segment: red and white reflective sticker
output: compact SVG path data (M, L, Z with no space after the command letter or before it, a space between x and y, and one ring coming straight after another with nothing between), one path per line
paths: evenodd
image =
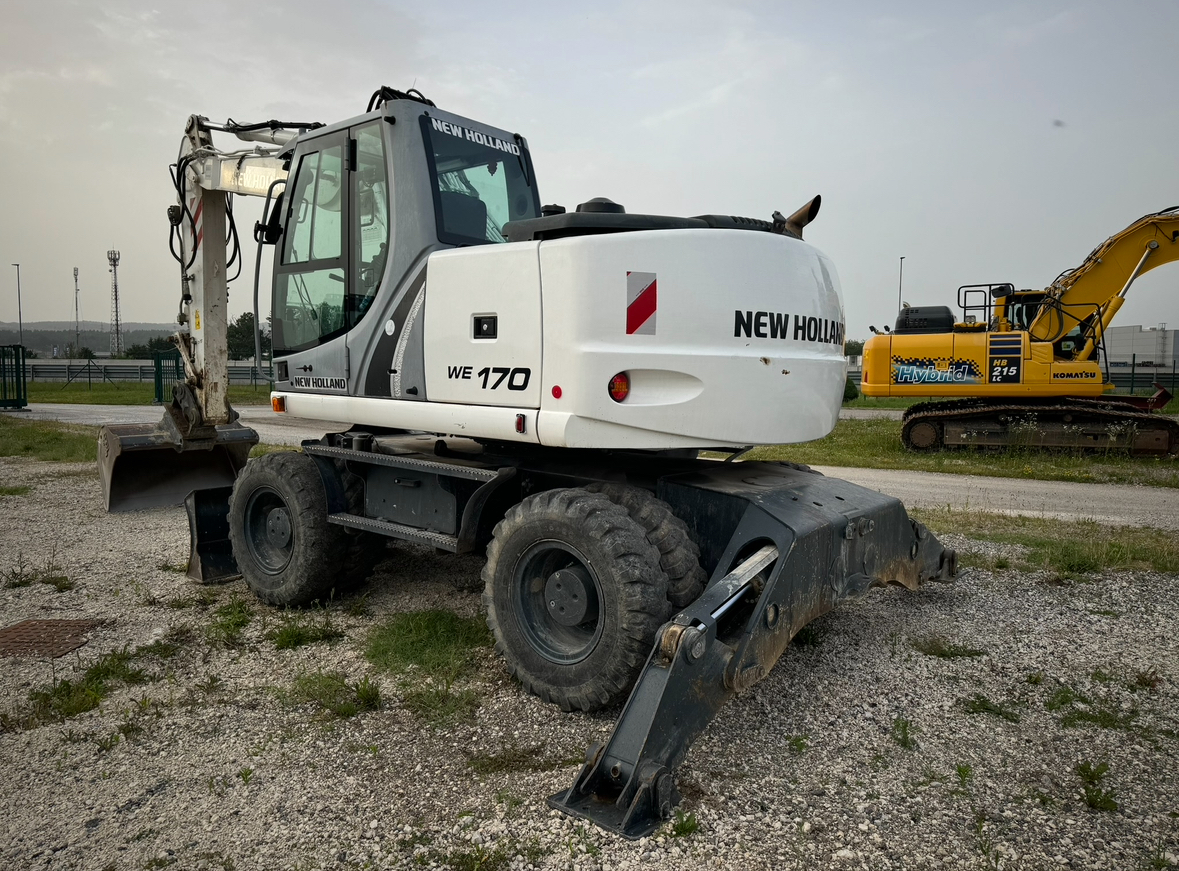
M656 334L657 282L655 273L627 271L627 305L626 334L652 335Z

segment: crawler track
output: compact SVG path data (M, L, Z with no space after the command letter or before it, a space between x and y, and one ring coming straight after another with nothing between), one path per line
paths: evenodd
M1145 412L1118 400L1058 399L997 402L969 399L920 403L909 407L902 419L902 443L911 450L930 451L947 448L1026 446L1030 447L1093 450L1128 450L1132 456L1163 456L1179 452L1179 422L1155 413Z

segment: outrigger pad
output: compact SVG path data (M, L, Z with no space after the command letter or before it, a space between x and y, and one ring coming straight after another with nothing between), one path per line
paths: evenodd
M236 423L204 430L202 438L182 437L172 424L167 412L160 424L122 424L102 427L98 442L98 459L106 509L112 513L181 505L190 492L232 485L258 438L254 430Z
M240 571L233 553L229 535L229 500L232 493L232 485L189 492L184 501L190 528L190 554L186 576L200 584L214 584L228 582L240 576Z
M841 602L864 594L870 587L894 584L915 590L926 581L950 581L956 573L956 556L922 525L911 520L897 499L789 464L751 463L710 463L694 472L659 479L658 494L688 526L712 575L704 593L660 629L653 650L608 741L592 748L572 787L549 798L549 806L633 840L650 834L669 816L678 799L672 773L725 702L766 676L799 629Z

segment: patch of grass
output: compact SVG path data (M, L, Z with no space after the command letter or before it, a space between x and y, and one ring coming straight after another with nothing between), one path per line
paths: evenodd
M694 813L690 812L687 813L677 808L674 818L670 823L671 833L672 837L681 838L690 836L699 831L700 825L698 819Z
M6 486L0 487L0 497L16 497L28 495L31 491L31 487L23 485L18 486Z
M297 676L290 693L296 701L313 703L326 713L337 718L349 718L367 710L378 710L382 705L379 687L366 677L357 683L349 683L340 672L314 672Z
M94 427L58 423L53 421L24 420L8 415L0 415L0 457L22 457L53 462L95 462L98 429Z
M1104 683L1111 683L1115 678L1110 674L1099 668L1091 672L1091 679L1097 682Z
M480 752L466 753L468 764L476 774L481 775L515 772L525 772L548 771L584 762L582 755L553 758L546 757L544 744L538 744L534 746L510 745L497 752L484 753Z
M37 584L42 584L54 587L59 593L74 589L75 583L64 574L64 570L56 561L55 551L49 555L41 568L33 567L26 562L22 553L18 553L17 565L3 572L3 585L7 588L22 588Z
M975 649L952 643L940 635L932 634L911 641L914 649L926 655L941 658L951 659L958 658L973 658L988 655L985 650Z
M809 735L792 735L787 737L786 744L793 753L800 755L807 750Z
M273 641L277 650L294 649L308 644L334 641L344 637L344 632L333 624L329 612L322 609L316 618L301 612L288 612L283 615L280 625L266 633L265 637Z
M1093 810L1108 812L1116 812L1119 806L1114 798L1112 790L1102 788L1101 784L1109 770L1108 764L1104 762L1094 765L1086 760L1077 764L1074 770L1082 782L1082 789L1086 804Z
M993 702L979 692L962 702L964 710L970 714L984 713L996 716L1013 723L1019 723L1021 718L1018 713L998 703Z
M1055 690L1045 703L1045 706L1048 711L1053 712L1060 710L1077 702L1089 703L1089 699L1067 685L1063 685Z
M471 689L455 689L451 682L405 688L402 701L403 707L430 725L436 727L443 725L471 721L480 705L479 695Z
M988 512L947 509L915 509L909 513L938 533L957 533L976 540L1017 545L1026 549L1028 555L1020 560L1021 568L1049 570L1065 577L1073 577L1100 571L1149 570L1166 573L1179 573L1179 539L1148 527L1109 527L1090 521L1068 521L1028 516L1012 516Z
M241 767L237 773L238 778L242 781L243 785L248 785L254 774L254 769L250 767Z
M912 751L917 748L916 730L911 721L901 716L897 716L893 721L891 729L891 737L894 742L903 749Z
M264 443L259 443L251 448L249 455L250 458L258 457L266 454L283 451L301 450L288 445Z
M191 608L205 610L218 602L218 593L208 587L203 587L198 591L189 595L171 597L163 602L169 609L180 610Z
M163 571L182 574L186 573L188 569L188 562L186 561L182 564L174 564L169 561L165 560L157 565L157 569Z
M840 420L827 438L803 444L758 447L743 455L743 460L784 460L814 465L899 469L1031 479L1133 484L1179 488L1179 458L1130 457L1122 453L1047 452L1024 448L1005 450L955 450L927 453L906 451L900 440L901 421L882 419Z
M253 613L245 599L237 596L214 611L214 618L206 628L206 637L210 644L226 647L234 647L241 643L242 632L252 622Z
M395 615L370 631L366 647L366 657L376 666L384 670L397 673L415 668L439 681L452 681L471 670L476 662L476 651L491 646L491 635L484 621L478 618L464 618L445 610L425 610Z
M1027 684L1035 686L1042 685L1044 680L1044 674L1041 670L1028 675L1026 679Z
M102 655L95 660L75 679L55 679L51 685L30 691L27 705L13 713L0 715L0 731L13 731L35 728L64 721L96 708L117 684L138 685L154 679L134 662L145 655L143 647L132 651L125 648Z
M105 405L152 405L154 398L154 387L151 383L131 382L117 382L113 383L97 380L88 385L86 380L76 380L67 385L63 382L29 382L27 386L29 401L39 403L59 403ZM234 406L269 404L270 384L265 382L255 387L251 385L229 385L229 397Z

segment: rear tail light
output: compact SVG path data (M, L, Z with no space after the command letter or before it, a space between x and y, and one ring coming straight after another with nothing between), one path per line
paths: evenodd
M272 411L279 413L285 412L285 397L281 396L272 396Z
M608 389L611 397L615 402L621 402L625 400L629 394L630 386L628 373L624 372L620 372L610 380Z

